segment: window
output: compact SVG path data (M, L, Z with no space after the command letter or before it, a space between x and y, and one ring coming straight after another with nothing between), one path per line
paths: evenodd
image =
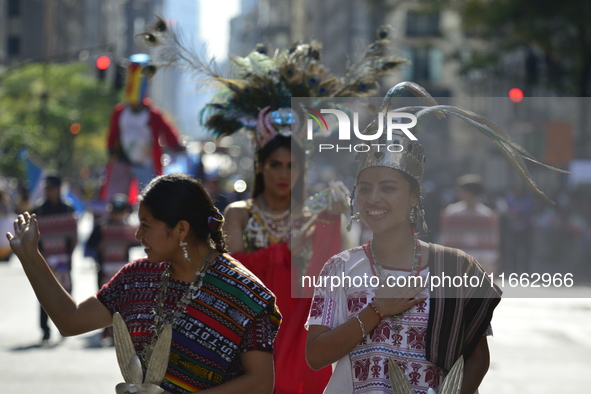
M20 0L8 0L8 5L7 3L8 9L8 16L11 17L15 17L19 16L20 12Z
M438 12L432 12L428 13L422 12L410 11L407 13L406 24L406 35L409 37L417 37L440 36L440 16Z
M443 62L441 50L439 48L431 47L411 47L404 50L404 56L410 60L411 64L403 69L405 79L417 82L440 82L442 65Z
M13 36L9 36L8 40L7 51L9 56L16 56L20 54L20 37Z

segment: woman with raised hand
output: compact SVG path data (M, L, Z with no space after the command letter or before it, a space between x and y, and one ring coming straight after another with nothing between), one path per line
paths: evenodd
M7 234L11 247L20 260L38 298L63 335L70 336L109 326L113 323L113 314L120 313L131 335L134 348L144 370L148 367L159 336L168 324L172 326L172 340L166 373L159 386L171 394L184 394L193 392L214 393L270 393L273 389L273 343L281 319L273 294L247 269L226 253L221 227L224 218L214 206L199 182L181 173L156 177L141 193L139 212L140 225L135 236L145 248L146 257L127 264L95 295L78 304L56 281L37 247L39 236L35 217L25 213L15 221L14 234Z

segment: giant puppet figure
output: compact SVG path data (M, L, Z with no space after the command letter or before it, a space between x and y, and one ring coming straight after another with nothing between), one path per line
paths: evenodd
M135 54L130 57L130 64L127 70L124 94L124 102L116 105L112 114L107 142L110 160L107 170L105 186L102 195L103 200L110 201L113 195L120 193L135 195L132 182L135 180L140 189L146 186L153 177L162 174L162 167L161 159L163 152L163 145L174 151L184 151L184 147L174 126L165 119L161 111L153 105L147 97L148 83L155 70L149 55L145 54Z

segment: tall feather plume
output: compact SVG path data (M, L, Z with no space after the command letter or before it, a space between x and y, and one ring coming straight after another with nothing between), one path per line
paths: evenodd
M147 26L147 31L136 35L136 39L141 41L147 46L155 49L155 65L159 67L175 66L179 66L199 75L204 75L213 80L217 80L222 77L214 57L207 61L203 59L184 44L182 38L181 32L169 27L161 16L156 15L157 21Z
M490 120L478 114L458 107L445 105L438 105L435 99L421 86L413 83L403 82L391 88L385 97L381 108L382 112L394 111L401 112L411 112L416 116L418 126L428 115L434 115L440 118L446 115L453 115L465 121L494 143L512 167L531 189L547 201L554 204L538 187L531 175L525 163L524 159L558 172L565 173L569 172L545 164L538 161L525 149L510 139L506 131ZM395 108L396 98L401 96L403 92L408 92L421 99L425 106L411 106Z
M156 63L160 66L174 65L184 67L193 73L205 77L200 83L215 82L219 87L215 99L202 110L200 116L205 126L211 130L215 136L229 135L243 128L253 130L258 112L269 105L273 110L291 106L291 97L355 97L371 95L377 91L378 78L398 68L404 61L391 53L391 48L387 39L388 29L382 27L378 32L378 39L367 48L361 59L349 68L344 78L337 77L320 62L321 58L322 45L316 41L297 43L287 50L278 50L273 56L269 56L265 47L260 44L246 57L231 57L234 68L232 77L222 76L214 59L206 60L185 46L180 33L168 27L162 18L158 17L157 21L136 37L156 51Z
M393 54L391 42L387 38L391 29L387 26L381 26L377 33L377 40L368 45L364 53L360 59L349 66L347 70L341 87L336 91L335 96L340 96L344 97L351 96L361 97L374 95L379 89L378 79L384 75L398 68L408 62Z

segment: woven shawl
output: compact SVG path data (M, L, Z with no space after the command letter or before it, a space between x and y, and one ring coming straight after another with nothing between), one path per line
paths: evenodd
M494 309L499 303L502 292L489 278L481 266L470 256L460 250L449 248L434 244L429 244L430 256L430 274L441 278L445 275L451 277L458 276L463 277L465 273L467 277L478 276L482 281L482 287L442 287L434 288L430 299L429 320L426 340L427 344L427 359L445 370L449 371L456 360L462 355L468 358L484 334L490 323Z

